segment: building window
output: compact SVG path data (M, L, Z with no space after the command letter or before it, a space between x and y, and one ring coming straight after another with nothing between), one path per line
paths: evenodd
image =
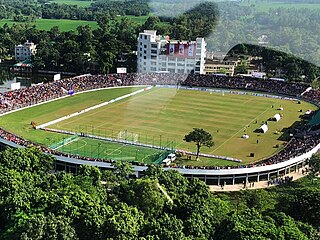
M157 59L157 56L153 56L152 54L151 59Z
M144 45L144 48L147 48L147 45Z

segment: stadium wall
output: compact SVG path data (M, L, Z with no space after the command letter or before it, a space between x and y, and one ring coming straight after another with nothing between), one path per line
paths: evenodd
M257 182L267 180L287 174L291 172L295 172L308 163L309 158L320 149L320 143L315 148L304 154L280 163L264 166L248 168L226 169L196 169L176 168L164 167L164 170L176 170L189 179L198 178L210 185L231 184L236 184L244 182ZM55 165L55 171L63 171L77 173L80 166L85 164L98 167L101 169L113 169L112 162L89 161L56 155L52 155L56 158ZM25 148L25 147L0 138L0 145L4 148L8 147L21 148ZM137 178L143 176L143 171L147 169L147 166L137 166L133 165L134 173Z
M164 170L176 170L188 178L198 178L211 185L230 184L237 184L237 183L267 180L295 171L307 164L310 157L320 149L320 143L316 147L304 154L280 163L264 166L247 168L225 169L203 169L181 168L175 168L165 167ZM84 164L96 166L102 169L113 169L112 162L90 161L56 155L53 156L56 158L55 165L55 171L64 171L77 173L79 166ZM24 146L19 145L1 138L0 139L0 147L4 148L9 147L20 148L24 148ZM143 171L147 169L147 166L139 166L133 165L134 173L137 177L143 176ZM29 106L7 112L0 115L0 116L27 108L57 100L69 96L64 96L59 98L53 99ZM222 89L218 89L219 92L227 92L237 94L249 94L246 92ZM263 94L255 94L258 96L277 98L275 95ZM214 90L205 88L198 87L191 90L210 91ZM98 89L92 89L76 93L79 94L86 92L101 90L106 88L100 88ZM301 99L299 97L295 98L287 98L278 96L278 98L285 98L289 100ZM128 87L144 86L142 84ZM174 87L166 85L161 87ZM109 87L112 88L122 88L120 87ZM121 86L125 88L129 86ZM313 103L314 104L319 106L317 103Z

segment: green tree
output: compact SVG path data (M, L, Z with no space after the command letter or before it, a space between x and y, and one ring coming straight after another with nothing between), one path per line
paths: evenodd
M101 172L99 168L97 167L86 165L81 165L79 169L79 173L80 175L89 177L93 180L93 184L95 185L99 185L101 182L102 173Z
M144 30L156 30L157 25L160 23L160 20L158 16L149 16L145 23L143 24L141 29Z
M7 239L31 239L35 240L48 239L60 239L73 240L78 239L75 230L71 225L72 224L70 219L64 216L56 216L50 213L46 216L43 214L33 214L29 216L24 215L20 214L13 217L19 219L15 225L8 231L3 234L3 237Z
M196 143L197 151L196 159L198 160L199 158L200 149L202 146L206 146L206 147L210 148L215 145L214 144L212 135L204 130L199 128L193 128L193 132L192 130L189 134L185 135L184 141L189 142L194 142Z
M129 177L129 175L133 173L133 168L131 164L127 162L123 161L117 161L112 164L112 165L114 168L114 173L123 179Z
M235 74L247 74L248 72L248 66L244 64L240 64L242 65L238 65L235 69Z
M263 212L269 210L273 210L275 206L276 202L276 194L265 191L267 190L262 189L257 191L255 190L247 190L243 192L242 193L246 203L247 207L256 209L260 212Z
M143 223L143 213L136 208L137 207L129 206L124 203L120 203L115 206L113 211L109 213L104 225L103 229L104 229L104 239L125 240L133 239L137 239Z
M182 240L187 239L183 231L184 229L183 221L179 219L177 219L175 215L165 213L159 218L154 218L147 222L146 225L143 230L143 235L146 236L146 239L163 240L173 240L180 239Z
M283 212L292 217L296 220L305 222L310 224L314 226L319 226L320 206L319 201L320 203L320 190L315 187L308 187L304 188L292 189L285 194L281 194L277 205L277 209Z
M149 218L154 217L158 217L162 212L164 207L167 200L163 193L160 191L157 180L149 179L138 179L126 185L126 187L122 189L122 198L127 204L131 204L135 206L145 214Z
M320 170L320 156L318 154L314 154L310 159L309 162L309 166L310 166L312 171L314 174L318 174Z

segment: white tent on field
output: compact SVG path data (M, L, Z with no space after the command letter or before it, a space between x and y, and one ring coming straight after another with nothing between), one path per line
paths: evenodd
M281 116L278 112L277 114L275 114L273 118L274 120L274 121L278 122L281 118Z
M262 133L266 133L268 130L268 126L265 124L263 124L260 128L260 129Z

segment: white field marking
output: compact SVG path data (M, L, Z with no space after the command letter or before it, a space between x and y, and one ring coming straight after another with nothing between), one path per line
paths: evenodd
M57 119L51 121L40 125L36 126L36 129L40 129L56 123L66 120L70 118L96 109L121 100L135 95L150 89L153 87L151 86L149 86L149 87L138 90L129 94L124 95L103 103L96 105L93 106L77 112L67 115Z
M56 150L62 147L69 145L69 144L78 140L80 139L78 138L76 138L68 142L67 143L57 147L52 150Z
M185 142L183 141L182 141L175 146L176 150L177 148L177 147L181 145L181 144Z
M215 151L221 147L227 142L233 138L237 135L249 125L256 120L258 120L256 119L265 113L271 108L269 106L267 109L262 112L262 113L257 116L247 124L238 131L233 135L222 143L216 148L211 152L209 153L211 154L215 152ZM273 103L275 104L279 101L278 100Z
M109 153L110 155L114 153L116 151L120 151L120 155L122 151L121 148L124 146L122 146L118 148L113 150L113 151ZM117 155L119 155L118 153ZM108 154L108 153L107 152L107 154Z
M121 150L117 149L116 149L112 152L119 151L119 154L118 152L113 154L118 155L122 154L121 153ZM107 152L109 151L108 150L105 150L103 153L107 155L111 154Z
M17 109L12 110L4 113L1 113L0 116L2 116L16 112L26 109L41 105L55 101L69 97L71 96L67 95L64 95L64 96L52 99L38 103L24 107ZM79 92L74 93L73 95L76 95L89 92L96 91L112 89L122 88L126 88L143 87L147 87L147 85L133 85L131 86L124 86L110 87L94 89L87 90Z
M98 114L99 113L105 111L105 109L101 109L103 110L95 111L94 113L88 114L85 116L83 117L86 117ZM78 121L80 119L82 119L82 117L80 117L74 120L70 121L67 122L67 123L59 125L59 126L63 127L62 126ZM101 126L109 124L107 123L100 125L93 125L97 128L99 128ZM117 106L124 104L125 104L128 102L126 101L120 103L119 102ZM144 95L146 95L152 93L150 92L149 92Z
M144 163L144 160L148 157L152 155L153 154L148 154L150 155L147 155L143 158L141 160L142 163Z
M78 150L85 147L85 146L89 144L84 140L83 139L80 141L84 142L84 145L83 145L79 147L78 145L77 150Z
M108 125L108 123L102 123L104 124L93 125L97 128L99 128L105 125ZM154 93L155 91L159 91L160 88L158 88L153 91L147 92L149 93L144 94L145 97L146 95ZM102 111L104 111L106 110L101 110L101 111L97 111L91 114L91 115L89 114L88 116L94 115ZM120 107L118 106L128 103L125 101L121 103L118 103L117 107ZM73 122L77 121L82 118L77 118L77 120L73 121L68 121L67 125L68 124L69 124ZM118 124L112 123L112 125L118 125L122 127L123 127L123 124Z

